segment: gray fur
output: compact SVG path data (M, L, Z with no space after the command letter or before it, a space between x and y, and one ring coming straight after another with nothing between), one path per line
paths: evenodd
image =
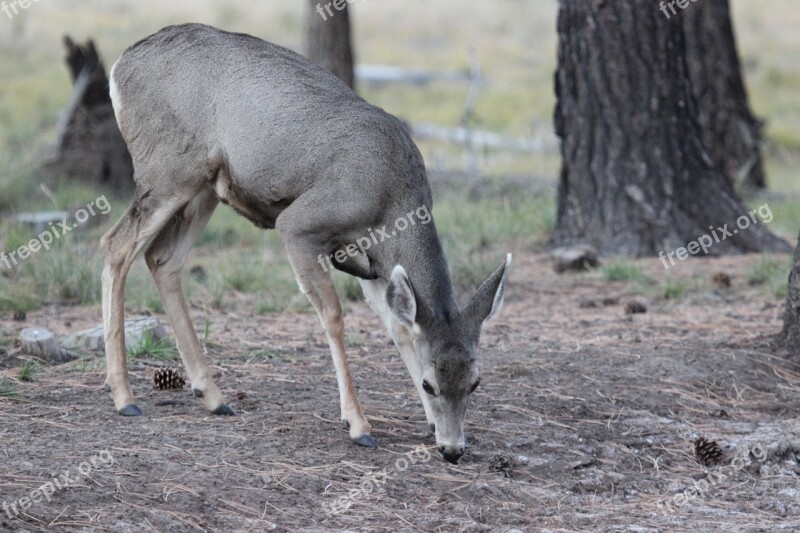
M186 249L219 200L262 227L278 229L301 287L319 313L330 342L342 396L342 415L355 442L367 442L368 426L353 393L341 390L352 386L341 340L341 310L330 280L317 261L381 227L392 228L396 220L422 207L432 210L432 198L422 157L401 121L360 98L333 75L292 51L247 35L228 33L199 23L168 27L127 49L112 69L112 92L118 123L135 162L136 195L128 214L103 238L106 261L104 311L112 326L117 323L119 276L124 277L130 256L151 241L147 260L157 280L162 276L163 296L176 290L168 277L182 266ZM476 354L481 325L501 300L508 265L501 267L481 288L464 312L458 309L435 222L414 225L337 267L371 283L371 290L384 294L376 306L401 350L411 330L420 376L433 381L441 394L430 402L423 398L430 423L436 423L437 442L453 457L463 453L463 422L469 390L477 378ZM404 269L402 285L392 282L391 272L400 264ZM209 409L217 409L222 399L205 396ZM121 384L119 364L107 382ZM165 229L165 217L176 216L181 223ZM127 391L114 400L121 405L133 397ZM193 344L190 331L180 349ZM169 263L177 248L183 256ZM158 272L162 265L170 265L170 273ZM121 241L134 240L129 250Z

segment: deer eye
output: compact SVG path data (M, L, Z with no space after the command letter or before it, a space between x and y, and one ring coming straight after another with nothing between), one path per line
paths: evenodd
M479 379L471 386L470 393L473 393L477 389L480 384L480 379Z
M424 391L428 394L432 396L436 395L434 390L433 388L427 380L423 380L422 385Z

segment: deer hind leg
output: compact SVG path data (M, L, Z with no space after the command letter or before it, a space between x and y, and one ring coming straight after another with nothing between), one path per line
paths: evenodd
M367 280L359 279L364 295L370 306L382 320L399 352L410 374L422 402L430 432L435 433L435 425L430 406L428 402L429 398L422 387L422 372L414 345L412 333L394 318L387 305L386 296L387 283L381 280Z
M203 399L208 410L217 415L233 415L234 411L225 403L222 394L213 380L201 345L192 324L181 281L181 271L185 264L192 247L206 226L218 204L217 197L209 187L196 195L172 220L153 241L145 253L145 259L153 277L166 312L174 331L180 354L190 380L194 395Z
M160 202L151 194L137 190L134 201L119 221L102 237L101 246L104 258L104 266L102 276L102 299L104 331L107 365L106 391L110 393L119 414L126 416L140 416L142 411L135 405L127 368L124 323L124 286L131 264L143 247L167 224L169 220L181 207L181 198L174 198L167 202Z

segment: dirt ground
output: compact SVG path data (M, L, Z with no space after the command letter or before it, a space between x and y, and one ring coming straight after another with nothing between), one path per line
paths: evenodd
M103 387L102 353L92 354L81 363L43 368L32 383L16 383L20 397L0 399L0 501L17 503L54 477L66 485L16 515L11 510L0 515L1 531L689 531L797 531L800 527L800 422L800 360L772 350L768 336L780 330L781 305L745 282L756 256L699 261L677 265L672 274L684 280L704 280L705 286L676 301L641 298L649 311L627 316L623 309L632 296L630 283L607 283L600 273L555 275L546 255L518 250L502 316L484 331L481 387L473 397L467 420L468 451L458 466L445 463L435 451L433 439L425 435L425 416L401 361L367 306L352 303L346 320L351 362L363 406L381 446L377 451L353 446L339 423L338 397L330 356L316 317L310 314L252 315L244 301L235 312L193 311L200 332L207 317L212 325L208 353L237 417L210 417L189 391L155 391L150 380L157 360L138 359L130 363L133 387L144 417L126 419L117 415ZM37 323L61 335L100 323L99 309L57 307L30 314L23 324L2 315L0 330L10 334ZM693 456L693 441L700 436L717 441L727 453L722 465L704 468ZM0 376L13 381L20 356L13 347L0 358ZM636 262L655 281L666 275L656 259ZM732 289L714 289L709 279L719 270L732 275Z

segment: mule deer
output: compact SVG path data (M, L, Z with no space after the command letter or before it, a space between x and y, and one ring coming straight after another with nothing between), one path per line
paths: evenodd
M142 415L134 401L126 366L124 328L124 282L132 262L142 249L173 328L194 394L215 414L233 415L213 380L191 321L179 277L191 248L221 201L260 227L278 230L300 288L318 313L332 353L340 397L341 418L355 444L377 447L356 395L345 351L342 310L331 275L319 258L341 250L351 251L359 238L423 207L429 212L432 200L422 158L401 121L363 100L332 75L294 52L247 35L228 33L205 25L170 26L128 48L111 69L110 90L116 117L134 160L136 189L132 205L100 242L105 260L102 279L107 368L106 386L120 415ZM464 309L458 309L441 245L433 221L411 225L382 242L333 264L338 269L359 278L364 294L389 331L418 389L428 422L445 459L455 464L464 451L463 423L468 399L479 383L476 356L482 324L500 310L511 256L484 282Z

